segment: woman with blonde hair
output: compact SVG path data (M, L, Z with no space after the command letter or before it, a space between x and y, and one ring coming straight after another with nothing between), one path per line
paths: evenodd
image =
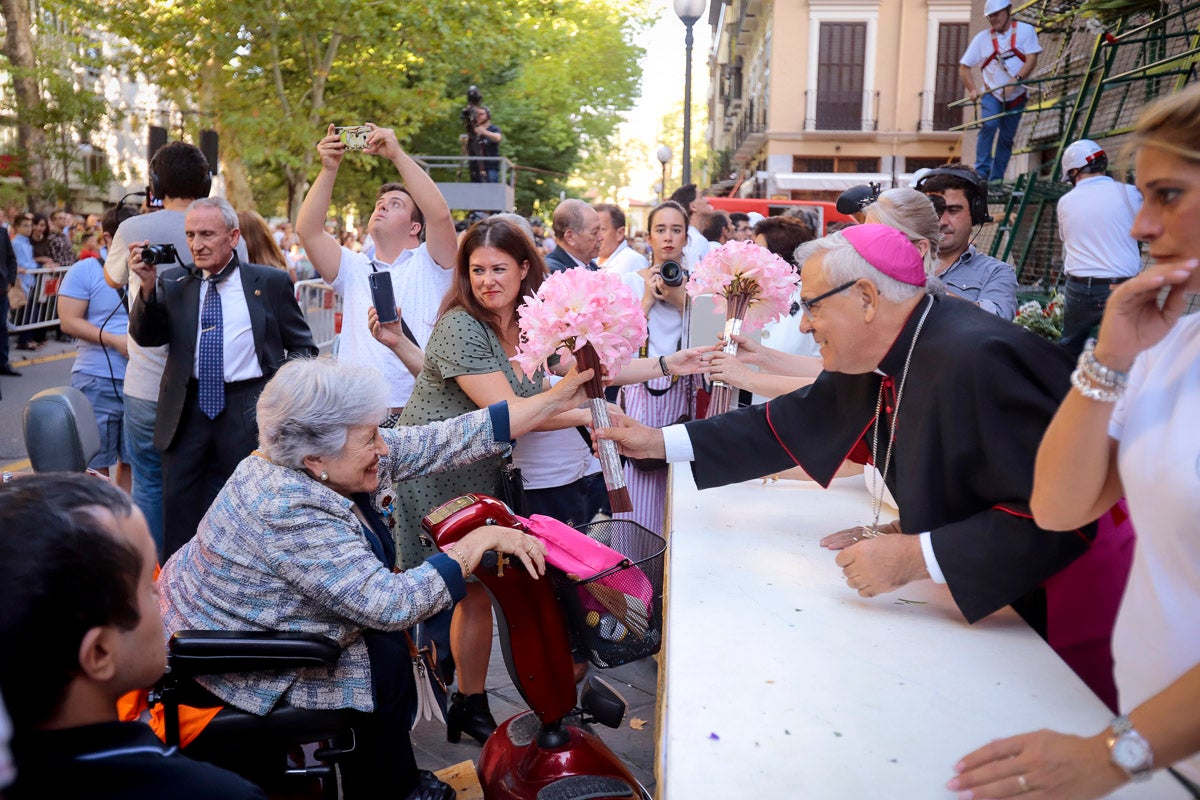
M1116 680L1122 712L1107 729L1086 738L1044 730L993 742L963 758L949 787L967 797L1100 797L1165 767L1195 796L1200 797L1200 641L1196 620L1200 615L1200 539L1195 521L1200 517L1200 427L1200 315L1184 316L1187 297L1200 289L1200 84L1148 106L1133 132L1137 184L1145 199L1130 234L1149 245L1152 266L1117 287L1108 300L1098 338L1087 343L1072 378L1073 387L1046 431L1037 455L1031 506L1039 527L1062 531L1096 518L1124 495L1138 534L1133 563L1112 638Z
M290 267L287 260L274 239L264 218L253 210L242 210L237 212L241 236L245 241L250 263L260 264L277 268L287 272L291 280L295 283L296 277L294 269Z

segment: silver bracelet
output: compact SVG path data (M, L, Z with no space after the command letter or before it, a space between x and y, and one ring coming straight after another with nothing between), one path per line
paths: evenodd
M1087 376L1095 384L1110 388L1124 388L1128 381L1128 374L1105 366L1095 358L1094 351L1096 343L1096 339L1088 339L1080 356L1077 365Z
M1125 385L1108 386L1092 382L1091 376L1085 373L1080 367L1071 373L1071 384L1082 396L1090 400L1105 403L1114 403L1121 397L1125 390Z

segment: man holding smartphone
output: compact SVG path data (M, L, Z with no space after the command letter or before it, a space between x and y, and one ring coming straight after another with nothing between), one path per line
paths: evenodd
M373 258L341 246L325 229L334 183L346 147L332 124L317 146L322 166L303 203L296 221L296 230L309 259L321 278L343 297L343 323L338 359L379 369L390 384L392 413L397 415L406 403L414 385L414 376L390 350L371 336L367 311L374 306L371 283L373 274L388 277L404 322L417 345L423 349L435 323L440 302L450 287L457 250L457 240L449 207L430 176L400 147L393 130L367 123L370 130L363 154L388 158L398 170L402 182L381 185L367 229L376 247ZM383 277L376 277L377 293L382 289ZM386 319L385 309L377 309L381 318Z

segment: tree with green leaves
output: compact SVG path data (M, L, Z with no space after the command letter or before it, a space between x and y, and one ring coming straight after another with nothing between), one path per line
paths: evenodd
M13 89L9 101L17 132L18 151L15 155L24 185L27 207L40 211L71 201L73 183L103 190L113 179L112 170L78 171L80 156L89 150L89 139L110 112L106 102L87 81L106 67L98 47L76 25L58 24L60 8L53 2L41 5L40 28L36 35L29 0L2 0L7 33L4 48Z
M371 121L394 128L405 148L415 153L445 154L459 152L460 113L467 84L478 83L505 133L504 155L522 164L568 174L588 147L603 144L636 94L638 49L632 42L634 27L645 22L645 0L513 0L507 3L466 4L458 0L429 0L423 4L368 2L361 0L269 0L259 3L151 0L83 0L80 13L131 43L125 60L187 111L186 124L214 128L220 134L228 191L235 204L284 207L293 218L315 166L315 145L328 123L351 125ZM365 161L347 163L334 197L335 207L373 197L372 188L387 177ZM538 188L523 175L517 187L520 207L557 193L559 181L548 181Z

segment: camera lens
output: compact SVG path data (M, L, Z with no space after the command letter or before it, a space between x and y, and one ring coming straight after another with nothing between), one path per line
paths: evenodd
M679 263L674 261L665 261L660 267L660 273L663 284L672 287L677 287L683 284L685 278L685 274L683 269Z
M174 262L177 259L175 247L171 244L158 244L156 245L149 245L143 248L141 255L143 263L150 265L166 264Z

